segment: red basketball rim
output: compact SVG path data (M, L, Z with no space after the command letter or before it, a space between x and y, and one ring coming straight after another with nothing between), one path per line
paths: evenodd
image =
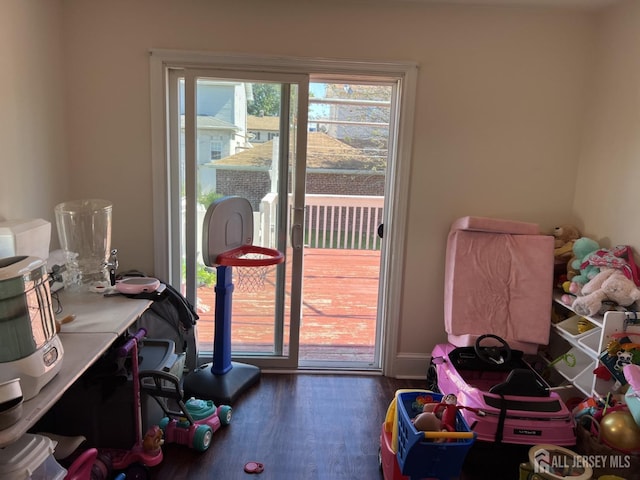
M216 260L216 264L224 266L254 267L274 265L284 262L284 255L277 250L264 247L249 245L242 246L219 254ZM243 258L243 255L254 254L263 255L263 258Z

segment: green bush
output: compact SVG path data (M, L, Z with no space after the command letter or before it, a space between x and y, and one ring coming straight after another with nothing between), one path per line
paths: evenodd
M210 287L215 285L217 277L216 273L216 269L212 267L208 267L202 264L198 263L196 271L197 287L204 286ZM181 269L182 271L182 278L186 278L186 266L183 261Z
M207 191L209 192L201 193L198 197L198 202L203 205L207 208L216 200L223 197L223 195L218 193L214 191Z

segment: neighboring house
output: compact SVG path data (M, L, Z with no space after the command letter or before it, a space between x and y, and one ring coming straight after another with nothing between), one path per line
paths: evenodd
M345 177L345 170L354 170L358 183L364 184L363 172L370 178L370 172L385 168L386 162L390 101L372 100L388 98L392 90L387 86L358 86L359 91L355 94L347 88L338 90L336 85L330 85L332 100L328 101L329 122L319 131L309 133L308 158L308 193L343 194L352 192L353 180ZM228 183L220 183L221 174L210 168L211 162L225 166L232 162L241 164L246 158L261 154L271 162L272 147L256 149L265 144L272 145L279 135L280 127L280 116L247 115L247 104L253 97L250 83L209 80L199 80L197 93L198 131L198 177L201 193L215 191L220 194ZM356 187L356 195L383 195L384 174L377 173L380 185ZM262 192L262 184L258 182L246 186L251 189ZM331 164L321 168L313 164L314 158L321 154L322 159L316 158L316 164ZM256 207L255 195L251 195L252 204ZM339 174L326 170L338 170ZM261 194L269 193L269 188Z
M382 196L384 192L384 184L386 165L386 157L369 156L361 150L350 146L322 132L308 132L307 153L307 194L354 195L369 195ZM256 212L261 201L266 194L275 191L271 184L274 164L273 160L277 152L277 140L271 140L221 160L209 162L205 167L216 173L217 193L224 195L238 195L248 199Z
M253 144L262 143L272 140L279 135L280 122L280 118L276 116L267 116L261 115L257 116L251 115L247 115L247 128L250 142Z
M328 113L326 123L319 119L314 123L318 131L322 131L352 146L367 150L371 156L387 150L388 144L392 89L390 86L370 85L326 84L326 97L331 98L327 102L327 108L322 110Z
M215 176L211 169L202 167L204 164L227 157L249 147L249 142L247 136L247 120L246 107L248 99L252 98L251 89L251 84L240 82L209 80L202 79L198 81L197 97L197 130L198 146L197 150L198 176L201 188L204 192L216 190ZM184 91L181 91L180 105L181 111L181 135L180 142L181 152L184 152Z

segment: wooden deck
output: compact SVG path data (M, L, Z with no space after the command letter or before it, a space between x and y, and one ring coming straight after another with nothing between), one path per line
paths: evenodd
M300 361L318 361L322 362L343 361L372 362L374 357L380 252L363 250L312 249L305 249L304 264L305 273L302 318L300 336ZM274 272L267 276L264 290L253 293L239 291L236 275L241 273L234 270L234 282L236 289L233 294L232 337L232 351L237 352L272 352L274 333ZM211 350L213 342L214 310L215 293L213 287L203 287L198 290L198 311L200 318L198 325L199 350L204 351ZM289 326L287 308L285 316L286 339ZM289 281L285 291L288 298L290 292Z

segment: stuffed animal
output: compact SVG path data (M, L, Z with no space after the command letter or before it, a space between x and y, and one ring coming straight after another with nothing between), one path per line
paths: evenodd
M465 409L473 412L480 416L484 416L485 412L475 408L458 405L456 395L452 394L447 394L442 398L441 402L432 407L428 403L425 407L425 409L428 405L431 410L437 417L441 419L441 430L452 432L456 430L456 417L459 410Z
M571 257L567 262L566 271L566 278L569 284L575 276L579 275L580 271L579 268L574 268L573 265L577 258L574 253ZM569 291L569 287L567 284L566 288L563 284L563 289L567 294Z
M629 306L640 299L640 289L636 286L634 281L626 277L622 271L614 268L605 268L600 272L582 288L582 296L577 297L573 302L572 307L575 312L580 315L588 316L606 312L607 307L602 304L606 301L610 301L620 306Z
M427 411L419 414L413 419L413 423L415 428L419 431L440 431L442 427L442 423L440 419L432 412Z
M573 243L582 236L580 232L574 225L566 224L554 228L553 234L555 238L554 243L554 257L557 259L561 259L566 260L573 255Z
M626 245L619 245L609 249L600 249L588 257L587 262L601 268L606 267L615 268L621 270L626 276L634 281L636 285L640 287L640 274L636 265L633 252L630 246Z
M600 247L596 241L586 237L581 237L574 242L573 251L575 258L571 263L571 267L581 272L574 276L571 280L570 292L575 295L579 295L583 286L599 273L600 269L596 266L585 263L591 254L597 251Z

